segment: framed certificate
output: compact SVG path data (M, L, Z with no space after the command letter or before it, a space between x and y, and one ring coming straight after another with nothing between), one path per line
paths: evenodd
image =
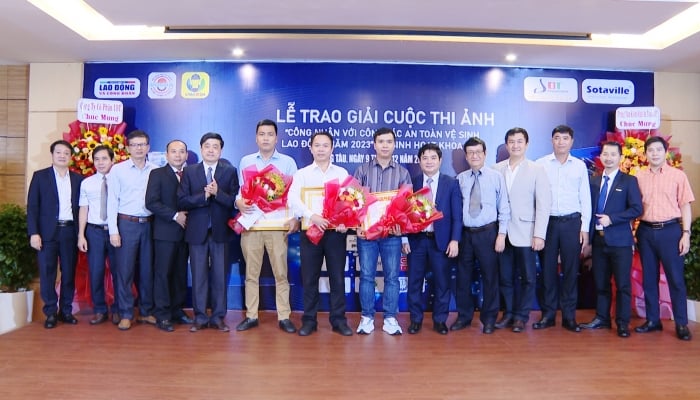
M301 195L302 201L306 207L316 214L322 215L323 209L324 191L324 187L303 187L301 190ZM308 218L304 217L302 220L301 229L304 230L308 229L311 223Z
M391 201L397 194L399 190L395 190L391 191L379 192L372 193L377 199L377 201L370 205L369 205L367 213L365 218L363 222L362 228L366 230L371 226L378 222L381 217L385 214L387 206Z
M248 230L251 231L276 230L282 230L286 231L290 228L284 226L293 215L291 211L288 207L270 212L265 213L256 207L254 207L254 211L250 213L244 214L237 221Z

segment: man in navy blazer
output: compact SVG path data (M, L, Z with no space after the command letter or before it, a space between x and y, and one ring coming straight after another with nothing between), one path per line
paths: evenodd
M185 239L189 244L192 279L192 292L195 320L189 331L194 332L210 326L227 333L230 329L224 322L227 309L225 272L227 267L229 242L233 239L234 233L226 224L233 211L235 197L239 189L239 185L236 168L227 163L220 162L224 141L219 133L207 133L202 136L200 143L203 162L185 168L178 192L178 208L188 211L185 233ZM207 303L209 299L211 303L211 316L207 316Z
M591 193L594 216L591 221L589 242L592 246L592 266L597 295L596 317L590 322L581 325L582 328L591 329L611 328L610 310L611 306L611 276L615 278L616 290L616 309L615 316L618 336L625 338L630 336L629 326L631 311L631 269L634 242L631 225L632 221L642 214L643 208L641 194L636 178L619 170L622 149L619 143L610 141L603 144L600 157L605 169L603 175L590 178Z
M35 172L29 185L27 204L27 223L31 246L38 251L38 260L40 275L40 292L44 304L43 311L46 316L45 328L50 329L55 327L58 321L77 325L77 320L72 314L72 305L75 288L75 268L77 257L77 244L79 200L79 193L82 176L68 170L72 152L72 145L63 139L51 143L52 166ZM57 273L57 260L60 264L61 272L60 300L57 296L55 288Z
M458 182L454 178L440 173L442 151L436 143L427 143L418 150L419 163L422 173L411 178L415 191L427 185L431 188L436 208L443 213L443 218L436 221L423 232L408 235L408 243L403 243L403 251L407 254L408 268L408 304L411 322L408 330L409 334L417 334L422 327L423 313L421 297L425 277L428 270L432 270L434 286L433 321L433 330L444 335L448 333L446 322L449 312L450 293L449 289L450 267L458 253L459 244L462 228L462 213L463 201Z
M183 173L183 167L188 155L186 143L177 139L169 142L166 146L166 165L150 172L145 198L146 206L154 215L153 230L154 254L158 255L154 259L154 315L157 321L156 325L159 329L169 332L175 331L172 323L193 323L183 310L185 303L187 287L188 248L184 240L184 229L186 225L187 212L178 208L178 197L177 192L180 180Z

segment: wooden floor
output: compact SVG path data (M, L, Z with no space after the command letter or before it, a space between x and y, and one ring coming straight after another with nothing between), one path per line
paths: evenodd
M127 332L120 332L111 324L90 327L87 315L80 315L78 326L61 325L48 332L40 321L0 337L0 399L336 399L517 399L700 399L700 328L692 322L690 327L697 337L689 343L676 339L672 321L666 321L663 333L634 334L628 339L618 339L613 330L587 331L577 334L566 331L559 326L541 331L527 330L519 335L506 330L483 336L478 322L468 329L442 336L430 330L433 324L427 323L418 335L389 336L381 332L381 315L377 322L378 330L368 336L343 337L331 331L326 314L320 315L319 331L309 337L285 334L277 328L275 313L261 313L261 326L248 332L221 333L210 329L191 334L185 326L172 333L161 332L152 326L137 325ZM232 328L244 317L240 311L230 311L226 320ZM578 313L579 322L589 320L593 312L585 310ZM348 315L351 327L356 328L360 315L353 313ZM405 330L408 324L408 314L401 314L399 320ZM298 323L301 315L294 313L293 320ZM633 327L642 321L634 320Z

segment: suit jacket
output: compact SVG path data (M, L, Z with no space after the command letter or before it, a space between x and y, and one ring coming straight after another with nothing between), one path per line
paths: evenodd
M168 164L163 167L152 170L150 174L145 197L146 207L154 214L153 233L153 238L158 240L178 242L184 240L184 230L178 223L173 220L174 215L181 210L178 206L178 191L179 182L177 177L171 166Z
M433 227L435 234L435 238L438 248L442 251L446 251L448 245L451 240L459 241L461 237L463 222L462 224L463 201L458 181L454 178L444 174L440 173L438 181L438 188L435 197L435 205L437 209L443 213L443 218L438 220L433 223ZM418 190L424 186L422 173L411 178L414 190ZM412 241L413 235L408 235L409 243Z
M50 240L54 237L59 213L58 189L53 166L34 172L28 191L27 208L27 217L28 235L39 234L43 240ZM78 231L78 223L79 197L80 187L83 177L75 172L69 171L71 186L71 203L76 236Z
M512 245L518 247L530 247L532 243L532 238L537 237L545 239L551 208L551 189L545 169L533 161L525 159L521 162L518 172L508 194L511 213L511 219L508 225L507 237ZM509 160L503 160L493 167L504 176L508 167Z
M636 177L618 171L612 183L609 182L609 193L602 214L608 215L611 220L611 225L604 228L604 239L607 246L621 247L632 246L634 242L631 226L632 221L641 215L643 211L642 198ZM591 220L590 231L590 243L593 243L593 236L595 235L596 213L601 214L601 212L594 210L598 200L602 183L602 176L596 176L591 178L590 182L592 202L594 214Z
M213 177L218 185L218 194L205 200L204 188L207 184L203 162L185 168L178 190L178 208L188 211L188 220L185 232L185 240L191 244L203 244L207 237L207 232L210 222L214 241L219 242L227 242L233 239L235 233L228 227L227 222L233 213L235 197L239 189L239 185L236 168L227 163L219 162Z

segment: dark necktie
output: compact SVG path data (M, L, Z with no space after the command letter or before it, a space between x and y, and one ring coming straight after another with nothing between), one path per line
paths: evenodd
M476 218L480 214L481 206L481 192L480 188L479 179L480 172L473 172L474 182L470 192L469 209L469 213L472 218Z
M101 188L100 199L100 219L104 222L107 218L107 185L106 176L103 176Z
M175 171L176 174L178 178L178 182L179 181L181 180L183 175L183 171L181 170L177 170L179 171Z
M597 213L599 214L603 212L606 201L608 189L608 183L609 177L605 175L603 177L603 185L602 185L597 204L596 214Z

